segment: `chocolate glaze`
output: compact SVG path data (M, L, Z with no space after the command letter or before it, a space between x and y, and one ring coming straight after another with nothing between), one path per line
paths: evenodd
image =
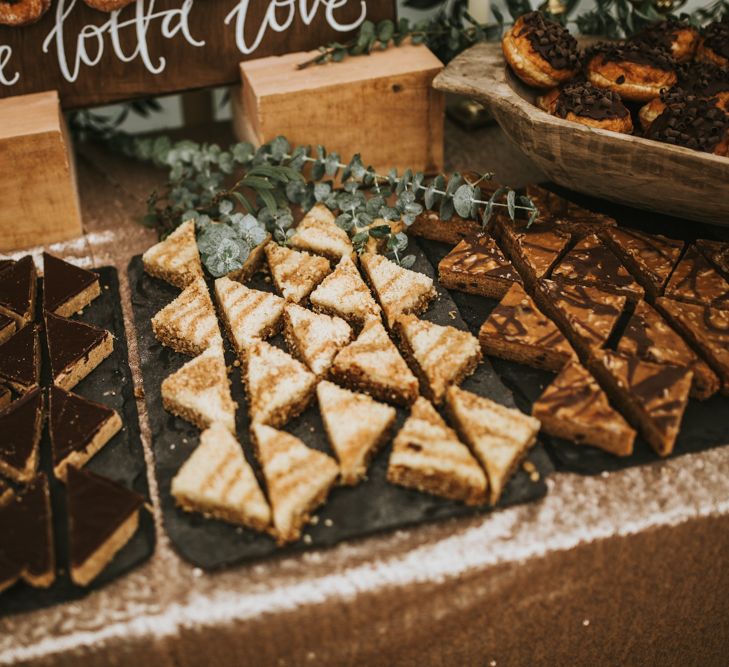
M715 267L723 276L725 279L729 280L729 242L723 242L700 239L695 242L697 248Z
M43 309L52 312L93 284L98 281L98 275L92 272L76 266L54 256L44 252Z
M9 259L0 259L0 273L14 264L14 261Z
M566 84L561 90L557 99L555 111L559 117L564 118L570 113L583 117L600 120L623 118L629 115L629 111L622 102L619 95L612 91L597 88L589 82L579 82Z
M648 138L705 152L713 152L714 148L726 137L729 130L729 115L715 106L712 100L696 99L692 98L681 104L669 105L653 122L646 133Z
M64 318L49 312L45 313L47 343L52 373L54 378L60 374L66 369L80 360L86 358L109 335L107 331L85 323Z
M598 43L586 50L586 62L589 63L594 57L601 55L604 62L630 62L641 65L646 65L664 71L674 71L676 67L676 62L665 48L635 41L622 43L604 42Z
M511 263L503 254L492 238L484 233L463 239L442 261L440 266L448 271L463 272L468 274L500 278L516 282L521 282L519 275Z
M608 237L626 257L631 258L638 266L642 273L645 273L656 286L662 286L668 278L673 268L678 261L684 242L658 235L654 235L625 227L619 227L614 229L607 230Z
M604 424L615 419L617 415L610 407L605 396L587 370L577 363L572 363L567 366L548 387L537 401L542 407L554 412L567 409L572 418Z
M577 43L564 26L548 20L541 12L533 11L521 16L522 27L517 36L526 35L533 49L556 70L574 69L578 66L579 58L579 52Z
M37 326L29 323L0 346L0 378L28 387L36 386L39 380L40 360L40 352Z
M3 270L0 274L0 306L22 317L32 316L31 310L35 299L36 284L36 271L32 257L27 255Z
M20 470L24 469L38 442L42 421L43 397L40 389L36 389L19 399L11 403L4 411L0 412L0 459L13 468Z
M671 48L679 32L685 30L690 30L697 34L695 29L690 24L687 19L669 17L665 19L653 22L644 28L631 39L633 41L655 47L658 47L670 51Z
M729 60L729 15L725 15L721 21L716 21L711 23L703 29L702 33L704 40L704 44L717 54Z

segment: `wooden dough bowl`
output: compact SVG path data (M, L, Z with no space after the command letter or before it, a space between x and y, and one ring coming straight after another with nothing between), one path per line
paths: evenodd
M526 86L512 74L505 62L499 43L481 43L472 47L453 60L435 79L434 86L440 90L473 98L485 104L508 137L555 183L576 191L644 209L729 227L729 159L620 133L591 128L549 115L534 105L539 92Z

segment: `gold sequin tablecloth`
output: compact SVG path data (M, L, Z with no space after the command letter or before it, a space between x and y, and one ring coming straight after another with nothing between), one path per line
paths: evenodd
M408 665L486 666L537 665L729 665L729 446L708 451L596 477L556 474L549 479L550 492L544 500L475 518L443 522L343 544L333 548L244 565L216 573L204 573L178 558L162 530L155 478L149 474L159 543L151 561L84 599L28 614L0 618L0 665L129 665L165 667L253 665ZM90 266L115 265L118 269L135 384L142 387L126 271L128 260L154 242L153 234L132 222L144 211L144 200L164 175L91 147L83 147L78 160L86 236L50 249ZM446 150L451 168L497 169L497 178L516 186L540 177L508 147L498 130L490 129L471 137L449 126ZM151 462L152 450L144 400L138 401L146 459Z

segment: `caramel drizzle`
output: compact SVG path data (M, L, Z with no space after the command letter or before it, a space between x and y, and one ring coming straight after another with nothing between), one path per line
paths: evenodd
M588 247L574 248L564 259L556 273L565 275L570 272L576 275L577 279L591 279L616 285L620 287L630 287L635 285L634 281L615 254L606 247L599 245L594 245Z
M559 377L538 400L539 403L555 412L561 408L570 409L572 418L587 417L594 419L613 419L615 414L602 400L602 393L599 389L595 388L587 377L571 377L567 380L561 381Z
M499 277L517 281L518 278L513 266L504 256L492 240L482 237L475 242L471 241L463 241L450 252L443 262L450 270L468 273L477 273L494 277Z
M642 234L634 230L627 228L621 228L619 232L631 238L639 244L637 249L631 247L631 250L636 250L638 258L642 260L645 267L650 270L655 274L658 273L648 264L653 263L654 267L662 268L661 261L669 264L669 268L675 263L675 256L669 249L678 249L678 248L655 237Z
M512 306L501 304L491 314L488 321L497 333L506 336L511 336L528 339L536 345L547 347L556 346L565 342L562 334L550 320L538 317L532 308L526 308L519 306ZM547 330L543 335L535 335L538 329ZM529 318L528 327L523 320Z
M605 340L609 334L591 326L589 322L589 314L591 313L601 318L597 325L608 325L608 329L612 330L612 325L619 316L621 312L609 303L602 303L593 299L588 295L584 286L580 285L569 286L565 285L560 289L554 285L547 288L551 295L556 299L561 310L593 339L600 341ZM588 317L573 316L567 310L565 306L570 306L579 311L586 311Z
M685 370L669 365L660 365L653 374L637 382L638 369L644 366L639 359L630 356L627 360L627 378L630 389L642 402L653 420L664 430L676 425L681 416L680 412L685 402L679 399L669 399L671 387L675 385L685 374Z
M692 246L687 252L674 274L677 279L670 287L670 292L691 297L705 303L709 301L713 303L724 302L729 298L729 285ZM717 296L712 296L709 292L715 289L720 292Z

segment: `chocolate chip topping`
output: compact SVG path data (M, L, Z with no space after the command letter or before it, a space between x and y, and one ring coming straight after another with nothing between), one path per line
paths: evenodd
M670 50L675 39L680 31L685 30L695 30L689 23L687 19L683 19L672 17L662 20L658 20L648 25L633 37L631 41L635 41L652 46Z
M693 62L679 68L678 73L678 84L673 88L681 88L686 94L702 98L710 98L722 92L729 92L729 70L724 70L715 65L710 63Z
M629 62L646 65L664 71L675 71L676 63L665 48L636 41L618 44L609 42L600 42L586 51L586 62L590 62L595 56L602 55L604 62Z
M651 139L706 152L712 152L729 131L729 115L722 110L714 106L711 100L693 99L682 104L677 104L669 106L659 115L651 125L646 136Z
M702 32L704 39L704 44L717 54L725 58L729 59L729 15L725 15L722 21L716 21L706 26Z
M623 118L629 115L629 111L623 104L618 94L612 91L600 89L588 82L568 83L561 91L556 103L556 114L562 118L566 117L570 112L578 116L586 117L599 120Z
M556 70L574 69L578 66L579 58L579 52L577 43L564 26L547 20L543 14L537 11L526 13L521 17L522 27L517 36L526 35L535 51L549 63Z

